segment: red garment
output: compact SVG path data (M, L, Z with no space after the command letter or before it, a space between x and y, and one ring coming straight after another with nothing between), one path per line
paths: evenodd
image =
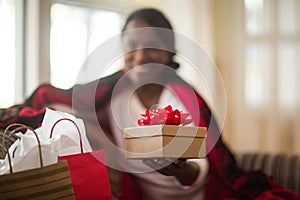
M278 185L272 179L267 177L261 171L246 172L240 169L237 165L234 157L230 151L223 142L218 126L209 108L203 99L174 73L170 78L166 78L167 83L183 103L194 119L199 119L194 123L200 126L210 127L208 128L207 146L216 143L207 156L210 168L208 175L208 180L205 186L205 199L209 200L230 199L256 199L260 200L265 199L288 199L295 200L299 198L293 192ZM0 127L4 128L11 123L16 122L21 122L33 127L37 127L42 120L45 105L53 103L60 103L72 106L78 111L77 116L87 120L92 119L96 111L96 116L105 134L110 135L110 131L107 114L105 110L109 104L115 85L121 77L123 73L122 71L85 85L77 85L68 90L57 89L50 85L41 85L24 104L20 105L4 110L0 110ZM131 177L123 173L123 182L120 199L139 199L139 194L138 189ZM196 96L196 101L189 97ZM200 118L196 117L198 112L200 112ZM120 84L124 87L129 83ZM122 92L121 87L117 92Z

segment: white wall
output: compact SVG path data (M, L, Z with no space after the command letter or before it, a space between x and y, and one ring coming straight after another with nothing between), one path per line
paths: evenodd
M158 0L154 0L153 5L161 10L165 13L172 23L174 27L175 31L176 31L187 36L194 40L201 45L207 50L209 55L213 57L214 53L213 35L213 22L212 5L210 0L162 0L164 1Z

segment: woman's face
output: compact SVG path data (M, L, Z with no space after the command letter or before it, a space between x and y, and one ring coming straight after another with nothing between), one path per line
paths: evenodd
M166 65L170 58L170 53L161 49L165 49L164 43L162 40L153 29L141 29L134 31L136 29L140 28L144 28L151 27L146 22L139 20L132 20L127 26L126 31L123 37L123 45L125 52L125 70L127 71L131 70L129 74L131 80L136 83L140 83L144 81L152 81L161 80L163 72L162 65ZM159 66L155 64L159 64L160 68Z

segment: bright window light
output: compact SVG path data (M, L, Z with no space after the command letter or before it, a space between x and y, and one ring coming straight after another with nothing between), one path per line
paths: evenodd
M51 78L51 84L57 87L65 89L72 87L75 83L80 69L88 55L98 46L103 42L117 34L120 33L122 20L122 16L118 13L110 11L66 4L57 3L52 5L51 12L51 22L50 45Z
M10 106L14 104L15 100L15 56L16 58L15 51L15 0L0 0L0 30L1 28L0 35L0 66L1 75L0 82L0 89L2 94L0 100L0 106L1 108Z

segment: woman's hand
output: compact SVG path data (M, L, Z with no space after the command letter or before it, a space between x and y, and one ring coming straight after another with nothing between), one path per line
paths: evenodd
M150 167L154 169L160 173L167 176L174 176L184 185L190 185L195 181L198 176L200 172L198 165L192 162L188 162L187 163L185 159L175 159L163 158L160 158L156 159L143 159L143 162Z

